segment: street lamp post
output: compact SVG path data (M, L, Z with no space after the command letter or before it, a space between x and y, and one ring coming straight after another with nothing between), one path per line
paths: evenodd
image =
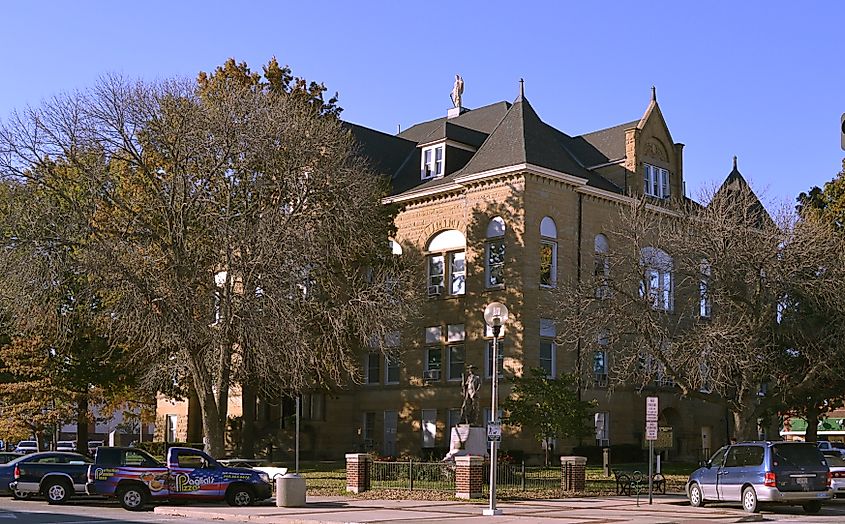
M502 327L508 318L508 310L506 306L498 302L491 302L485 309L484 316L486 324L492 328L493 334L492 361L491 414L490 419L500 425L497 414L498 410L498 350L498 340ZM482 512L484 516L502 515L502 510L496 508L497 460L498 441L490 440L490 476L489 507Z

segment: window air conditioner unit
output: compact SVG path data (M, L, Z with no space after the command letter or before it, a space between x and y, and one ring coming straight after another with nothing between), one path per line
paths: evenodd
M600 447L609 447L610 445L609 443L609 439L597 439L597 445Z
M608 387L608 375L605 373L596 373L594 379L596 387Z
M428 296L431 297L436 297L441 295L442 291L442 286L440 285L431 285L429 286L428 287Z
M440 381L440 370L425 370L423 373L423 378L425 382Z

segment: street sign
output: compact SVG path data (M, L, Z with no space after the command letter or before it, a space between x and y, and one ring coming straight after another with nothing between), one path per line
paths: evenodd
M646 421L646 440L651 441L656 441L658 437L658 430L657 421Z
M658 405L658 397L647 397L646 402L646 421L651 422L657 422L659 410Z
M501 442L501 424L492 422L487 425L487 438L488 442Z

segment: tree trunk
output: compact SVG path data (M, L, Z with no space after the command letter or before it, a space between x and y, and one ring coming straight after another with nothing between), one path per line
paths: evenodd
M241 442L241 455L245 458L254 458L255 452L255 442L256 426L255 422L256 408L256 395L255 388L245 382L241 387L242 389L242 419Z
M203 429L201 408L198 396L195 388L191 385L189 389L188 398L187 442L192 443L197 443L203 440Z
M77 420L76 447L78 452L88 454L89 426L89 401L88 392L78 393L76 397L77 411Z
M212 383L202 363L198 362L196 354L190 354L188 361L194 387L196 391L202 416L204 450L213 457L222 457L225 450L225 425L227 406L218 406L217 401ZM228 389L228 383L224 386Z
M807 423L805 434L805 442L816 442L818 438L818 428L820 409L819 411L818 406L813 403L806 407L805 415Z
M731 436L739 441L758 440L758 428L756 404L757 400L756 396L752 394L742 394L739 406L732 406L732 414L735 434Z

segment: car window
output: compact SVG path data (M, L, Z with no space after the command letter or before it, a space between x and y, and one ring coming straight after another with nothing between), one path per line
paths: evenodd
M845 460L840 456L829 455L825 455L825 459L829 467L845 467Z
M772 446L773 456L773 465L777 466L779 465L783 466L814 465L824 464L824 458L820 450L814 444L793 443L785 444L776 444Z
M37 457L31 460L27 461L28 462L42 464L53 464L60 463L59 459L55 456L44 456L40 457Z
M725 467L740 467L761 465L763 461L764 451L762 446L746 445L740 446L732 446L727 456L725 463Z
M719 467L723 464L725 456L727 450L727 446L725 446L716 451L716 453L711 457L710 462L711 466Z
M186 468L207 468L208 466L206 461L203 457L199 455L189 454L180 454L177 458L177 462L179 467Z
M129 450L123 454L122 465L127 466L159 467L160 464L149 456L142 452Z

